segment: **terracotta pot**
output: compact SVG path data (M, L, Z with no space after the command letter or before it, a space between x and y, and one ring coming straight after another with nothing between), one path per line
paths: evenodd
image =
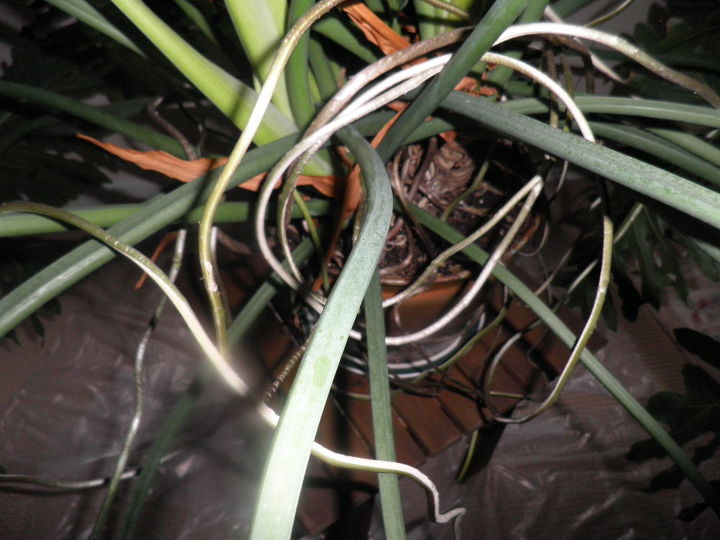
M482 322L483 295L481 293L470 305L445 327L439 330L427 338L404 345L388 347L388 369L392 375L401 378L414 378L429 370L434 370L450 358L462 345L470 334L475 331ZM467 279L452 279L432 285L429 289L407 299L394 308L388 309L386 315L386 333L390 336L401 336L419 331L441 317L461 298L473 283ZM363 345L350 342L344 356L343 366L353 372L365 372L367 367ZM402 287L384 286L383 292L385 299L401 291Z

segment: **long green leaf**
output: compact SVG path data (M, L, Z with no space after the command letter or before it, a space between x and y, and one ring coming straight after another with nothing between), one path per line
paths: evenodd
M356 56L369 64L378 60L378 56L362 41L354 34L333 15L329 15L316 23L313 28L317 33L326 37Z
M193 84L229 118L240 128L244 126L257 98L255 91L204 57L184 40L159 18L140 0L112 0L118 7ZM134 44L102 15L84 0L47 0L52 4L68 13L134 51L142 54L138 47ZM275 107L270 107L258 132L255 139L260 144L265 144L295 131L296 127L288 117ZM286 107L285 114L290 115L286 93L284 99L280 99L280 103ZM258 5L265 7L265 3L253 4L251 11L256 11ZM321 167L316 172L326 174L329 169ZM245 20L253 20L256 25L254 17L245 17Z
M175 0L175 2L178 6L185 14L197 27L208 40L217 45L218 41L213 31L210 23L204 15L201 10L196 7L190 0Z
M391 401L387 361L387 349L385 343L385 317L382 305L382 293L379 272L377 269L370 282L365 296L364 305L366 324L368 361L371 396L371 406L376 459L394 462L396 458ZM401 540L405 538L405 530L399 486L397 475L385 473L378 474L381 505L385 534L389 540Z
M311 68L317 84L321 100L329 100L337 91L338 87L337 80L333 72L332 67L319 42L312 37L309 44L309 60Z
M140 0L113 0L113 2L184 75L222 112L241 129L244 127L257 100L257 92L231 75L202 55L181 37ZM276 140L297 130L293 122L275 107L269 107L262 124L256 135L255 140L260 145Z
M89 3L85 0L45 0L50 4L74 17L120 44L141 55L144 55L140 48Z
M440 23L438 24L446 13L438 8L428 3L421 0L413 0L413 4L418 17L418 24L420 35L423 40L429 39L437 35L442 32Z
M603 114L636 116L654 119L688 123L715 128L720 128L720 110L711 107L654 100L621 97L591 96L578 95L574 97L576 104L586 114L598 113ZM546 102L536 99L519 99L503 103L504 107L515 112L530 115L545 113L549 110Z
M294 120L303 129L310 124L315 114L315 110L310 93L309 52L310 35L307 33L301 37L288 61L285 71L285 79L288 83L288 96ZM313 0L291 0L288 15L288 26L292 26L313 4Z
M544 11L550 0L528 0L530 1L518 20L518 24L530 23L540 20ZM509 66L498 66L488 73L486 80L489 83L503 88L514 72ZM516 59L521 59L522 53L518 52L507 52L506 55Z
M392 196L383 162L359 134L342 137L362 166L367 187L367 213L357 241L331 293L327 303L314 330L277 427L266 465L250 537L254 539L266 538L279 540L290 537L301 487L311 448L323 409L348 336L383 248L392 210Z
M698 137L687 132L663 128L647 128L648 132L652 133L672 142L679 147L717 166L720 166L720 148Z
M106 108L87 105L79 101L54 92L23 84L4 81L0 81L0 95L8 97L37 106L67 113L97 125L127 136L135 140L146 144L156 149L163 150L178 157L185 157L182 147L175 139L108 112Z
M492 6L438 76L425 88L420 93L390 130L378 148L378 152L383 160L389 159L415 128L421 124L440 104L456 85L475 65L500 35L519 15L527 4L527 0L497 0Z
M459 27L479 18L480 11L484 6L484 2L477 0L442 0L442 2L430 2L426 0L414 0L413 4L416 12L421 39L426 40ZM457 12L453 13L453 8L457 8Z
M588 142L578 136L558 130L531 118L515 113L500 105L464 94L454 92L443 101L442 107L471 118L497 132L536 147L640 193L670 206L715 227L720 229L720 194L667 171L608 148Z
M266 0L259 2L252 0L226 0L225 4L243 48L254 70L254 75L260 84L265 81L276 50L279 46L285 34L287 17L287 0ZM286 81L284 75L279 78L272 101L288 118L292 114L287 91Z
M672 142L636 127L599 122L590 122L590 126L596 135L614 140L620 143L639 150L650 155L654 156L667 163L678 166L716 186L720 186L720 168L679 147Z
M689 239L693 242L719 265L720 265L720 247L712 244L706 241L695 238Z
M0 215L0 238L42 234L71 230L63 224L42 216L29 214ZM65 210L91 223L105 228L113 226L142 210L145 204L120 204L118 205L107 205L96 208L87 208L75 210L67 209ZM248 202L229 202L221 205L215 217L214 223L230 223L247 221L251 218L253 210L253 204ZM312 216L328 215L331 210L331 202L324 200L312 200L305 203ZM189 211L184 217L183 222L189 224L198 222L205 207L199 206ZM302 217L300 209L293 209L292 218Z

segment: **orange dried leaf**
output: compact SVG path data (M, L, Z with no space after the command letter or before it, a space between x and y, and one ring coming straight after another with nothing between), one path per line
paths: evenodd
M311 186L325 196L336 198L340 197L340 190L338 184L337 178L332 176L319 176L299 175L297 182L297 186ZM242 183L238 187L249 191L258 192L265 178L267 173L262 173ZM279 180L274 189L278 189L282 184Z
M141 151L126 149L111 143L106 143L85 135L77 134L79 138L86 140L102 148L108 152L124 160L132 163L144 169L153 171L183 182L190 182L204 175L209 171L221 166L227 162L227 158L214 159L202 158L190 161L177 158L162 151ZM315 176L301 175L298 180L298 186L311 186L324 195L331 197L338 197L337 190L337 178L330 176ZM265 172L243 183L239 187L251 191L258 191L265 176Z
M474 78L466 76L453 88L457 91L466 92L470 92L474 90L477 84L477 82Z
M178 158L162 151L140 151L123 148L111 143L106 143L85 135L77 134L77 137L88 141L102 148L108 152L136 165L141 168L153 171L183 182L189 182L224 164L228 160L224 158L216 160L205 158L189 161Z
M398 34L393 30L363 3L355 2L342 8L343 10L358 27L369 41L377 46L384 54L388 55L410 46L410 42L404 37Z

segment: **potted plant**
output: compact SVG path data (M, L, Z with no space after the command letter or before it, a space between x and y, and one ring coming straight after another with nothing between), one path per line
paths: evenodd
M182 315L207 359L230 389L247 398L253 392L227 361L231 341L243 335L269 293L265 288L229 322L214 261L213 224L217 216L248 208L248 200L222 202L227 189L254 177L259 191L254 227L260 249L281 281L320 315L307 341L304 357L280 416L260 402L257 414L276 429L250 530L251 537L286 538L291 534L299 492L310 453L332 465L381 472L379 480L386 532L392 538L404 537L396 475L408 475L429 490L432 519L448 523L465 512L459 508L442 512L436 487L420 471L394 462L385 347L412 338L387 339L377 265L385 249L390 266L414 278L421 269L402 265L404 260L429 260L432 277L451 255L460 251L478 274L471 288L479 290L491 274L523 302L571 349L569 362L549 397L530 417L550 407L580 361L671 456L717 513L717 494L665 431L585 348L606 300L615 227L624 236L647 206L670 220L697 227L686 242L703 261L719 259L712 235L719 228L716 149L701 137L720 124L715 82L672 69L615 35L557 22L532 24L544 15L555 21L589 2L499 0L486 7L483 2L320 2L211 3L178 1L152 10L140 0L117 0L97 8L85 1L47 1L107 37L91 43L121 67L138 66L165 96L189 94L199 111L217 109L243 132L221 167L214 152L198 154L184 135L167 136L123 117L139 112L132 102L96 109L56 88L23 80L0 80L0 91L18 116L46 109L81 119L167 152L129 154L114 146L104 146L147 167L187 180L186 172L199 170L200 178L148 201L123 220L110 216L110 207L78 216L25 202L0 206L2 221L7 236L53 229L39 214L81 228L144 268ZM508 251L518 250L539 226L532 210L557 159L564 160L602 177L584 214L594 216L602 246L588 270L578 266L577 283L597 267L596 286L587 323L578 340L546 304L501 263ZM314 436L348 337L366 339L376 444L375 460L338 454L314 443ZM539 52L517 39L551 35L553 47L564 47L624 86L628 81L605 64L591 43L609 47L671 84L692 104L624 97L575 96L531 64L534 60L555 70L554 49ZM459 142L470 133L474 139L498 139L493 145L511 146L528 158L526 167L501 165L509 175L526 176L514 198L502 205L493 224L506 227L486 251L474 241L490 224L476 221L460 232L448 223L453 212L480 213L467 197L481 198L482 163L470 175L447 156L464 151ZM215 336L211 338L170 278L130 246L165 227L183 220L200 205L198 257L211 308ZM5 334L39 307L114 256L105 247L90 241L50 264L0 299L0 331ZM131 495L132 503L122 534L132 534L147 487L173 427L158 442ZM103 536L136 431L130 429L92 535ZM441 183L432 175L416 174L423 164L409 144L454 131L437 151L427 142L423 153L444 155L445 161L424 160L449 169ZM333 132L364 173L342 169L343 160L325 148ZM319 192L337 203L324 231L318 231L317 215L328 209L322 201L307 201ZM275 220L266 211L277 180L285 176ZM337 245L348 248L334 281L327 275ZM427 255L398 251L402 229L406 246L427 241ZM158 89L136 90L119 85L124 93L146 99ZM32 127L44 130L59 117L39 115ZM613 143L638 147L638 157L609 148ZM316 263L302 268L292 260L308 256L312 244ZM327 298L312 289L315 274L321 275ZM403 98L410 104L401 113L384 108ZM496 43L509 43L505 56L487 52ZM364 302L364 332L352 326ZM16 144L29 135L18 128L7 136ZM365 87L393 68L395 72L363 94ZM512 187L485 186L488 193L512 192ZM300 214L303 223L288 231L290 216ZM647 154L661 155L663 168L649 162ZM267 237L271 227L278 234L276 251ZM358 72L335 94L346 72ZM449 56L436 56L434 50L445 47L455 51ZM576 80L572 70L561 63L568 81ZM606 123L585 120L588 114L602 116ZM439 254L439 238L453 247ZM398 209L393 219L392 177ZM304 184L315 189L301 194L294 187ZM549 125L531 116L549 114ZM341 4L344 14L325 15ZM595 136L604 136L607 146L595 144ZM298 239L295 255L291 255L293 235ZM430 324L440 329L452 318ZM581 137L558 128L578 129ZM471 28L442 32L469 23ZM338 178L348 174L345 188Z

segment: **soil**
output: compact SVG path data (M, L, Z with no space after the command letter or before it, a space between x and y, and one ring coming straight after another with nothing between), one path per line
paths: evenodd
M529 160L516 145L508 143L490 148L484 145L462 141L458 139L446 141L432 137L427 143L406 146L396 154L387 166L394 192L400 200L410 202L439 217L465 235L475 230L512 195L518 186L529 179ZM393 219L381 265L381 278L385 285L408 285L443 247L432 235L406 215L396 215ZM449 260L440 268L436 282L463 277L467 272L463 265ZM531 239L538 228L539 219L537 213L524 227L511 251L517 251ZM508 215L502 224L478 242L484 247L493 246L497 238L504 234L517 213L517 209ZM489 166L483 178L476 178L482 163L489 158Z

